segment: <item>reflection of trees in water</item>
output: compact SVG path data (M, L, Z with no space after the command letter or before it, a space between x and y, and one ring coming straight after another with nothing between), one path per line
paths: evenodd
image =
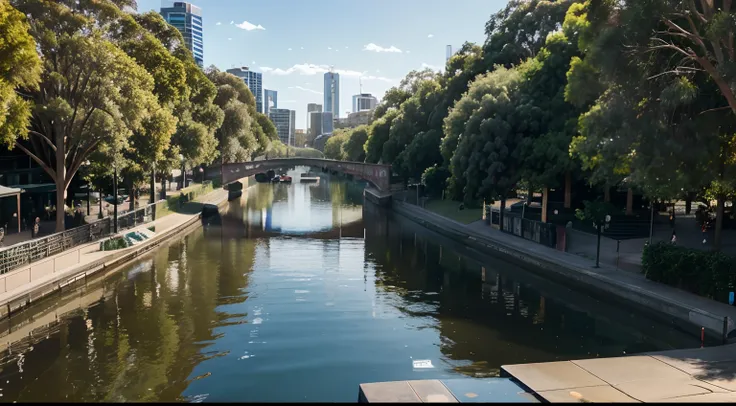
M134 276L122 271L110 277L103 283L109 298L64 320L59 326L59 331L33 346L33 350L23 355L22 373L17 364L4 365L1 371L4 400L35 401L139 401L176 400L187 387L193 367L208 358L224 355L206 349L214 341L213 328L242 320L245 315L223 313L217 310L218 305L243 301L241 289L247 286L249 274L243 275L243 269L251 269L255 250L255 242L246 240L226 241L224 245L217 239L203 240L201 229L184 238L182 242L165 247L149 258L147 267ZM218 262L222 264L219 269L210 265Z
M366 219L366 260L376 264L376 286L379 291L392 292L402 299L394 302L397 309L413 317L435 317L441 338L441 349L458 371L470 374L495 374L502 364L617 355L687 346L685 337L665 328L653 329L653 322L638 319L609 305L598 303L592 308L586 304L596 302L591 299L575 307L573 297L559 296L544 297L535 286L513 280L515 273L519 279L527 272L500 260L485 263L485 270L479 262L457 253L452 245L440 245L436 234L427 232L413 233L420 228L402 221L391 221L388 226L375 227L373 221Z

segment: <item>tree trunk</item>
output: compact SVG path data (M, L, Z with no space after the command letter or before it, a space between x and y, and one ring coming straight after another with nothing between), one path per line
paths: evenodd
M56 143L57 149L55 153L56 163L56 176L54 180L56 187L56 232L61 232L65 230L65 226L64 221L65 217L65 213L64 209L65 205L66 185L65 186L66 175L64 139L63 135L61 131L57 131L56 136Z
M527 203L527 204L531 204L533 199L533 185L530 184L528 188Z
M608 203L608 201L609 203L611 198L610 191L610 185L609 187L607 183L604 187L604 202Z
M694 196L695 195L691 192L688 192L687 195L686 200L685 211L686 215L689 215L691 212L692 207L692 203Z
M129 210L134 212L135 208L135 192L133 188L134 186L131 177L127 182L127 186L130 203L129 201Z
M725 196L721 194L717 195L716 220L715 232L714 241L714 247L716 251L720 250L721 245L722 229L724 212L725 200Z
M565 174L565 179L564 202L564 208L568 209L571 208L571 188L572 186L571 173L572 172L568 171Z
M506 198L504 195L502 198L501 196L501 201L499 217L499 228L502 232L503 231L504 221L504 214L506 206Z
M156 197L155 188L155 163L154 161L152 172L151 170L150 191L150 200L149 204L153 204L157 201Z
M633 213L633 189L628 187L627 194L626 211L626 215L632 215Z
M545 187L544 187L542 191L542 216L541 221L545 223L547 222L548 216L548 200L549 188Z

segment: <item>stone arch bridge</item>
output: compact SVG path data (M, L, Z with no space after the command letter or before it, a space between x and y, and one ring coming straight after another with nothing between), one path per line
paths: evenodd
M223 186L245 177L252 176L258 173L264 173L268 171L291 166L306 166L325 169L351 175L367 181L380 191L386 193L390 191L391 169L390 165L373 164L314 158L284 158L235 163L223 164L222 177ZM213 176L220 171L213 167L207 171Z

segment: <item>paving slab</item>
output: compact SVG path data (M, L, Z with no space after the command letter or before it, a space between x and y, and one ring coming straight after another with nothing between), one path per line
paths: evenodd
M503 370L534 392L548 391L565 389L607 385L607 383L601 379L570 361L524 364L502 366Z
M572 402L609 403L615 402L626 403L640 403L639 401L608 385L597 386L559 390L538 392L538 395L551 403L568 403Z
M646 380L656 377L658 379L674 381L680 381L690 379L690 375L672 366L662 362L649 356L631 356L629 357L599 358L593 359L570 361L574 364L594 375L609 384L614 386L627 382Z
M673 398L665 400L659 402L676 403L707 403L722 403L727 402L732 403L736 402L736 394L732 393L713 393L713 394L679 397L681 398Z
M438 380L413 380L408 382L411 387L423 403L458 403L458 401L442 382Z
M464 379L449 379L441 381L449 390L460 403L487 403L491 402L504 403L540 403L532 394L526 392L517 384L508 378L475 379L469 378Z
M384 382L360 384L360 391L359 400L363 402L372 403L407 403L416 402L421 403L422 401L412 388L410 384L406 381L398 381L394 382Z
M637 400L644 402L657 402L679 397L700 395L704 395L714 393L726 393L729 391L692 378L687 380L665 379L653 379L639 380L627 382L614 386L614 388Z

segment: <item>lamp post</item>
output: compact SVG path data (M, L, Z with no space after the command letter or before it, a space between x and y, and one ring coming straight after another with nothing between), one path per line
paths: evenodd
M152 204L156 202L155 180L156 168L156 164L155 159L152 164L151 178L150 185L150 200L149 204Z
M181 162L181 172L182 170L181 177L181 181L178 188L180 190L184 188L185 174L185 163L184 156L181 154L179 154L179 158Z
M595 268L599 268L600 250L601 237L603 229L608 229L610 225L611 217L610 215L606 215L604 219L603 224L599 224L597 220L593 223L597 231L597 244L596 263Z
M114 207L113 230L114 234L117 234L118 230L118 212L117 208L118 202L118 198L117 175L117 166L115 162L113 162L114 175L113 178L113 203Z
M90 214L90 210L91 190L91 186L88 182L87 187L87 216L91 215ZM82 165L86 168L88 168L90 164L90 160L85 160Z

